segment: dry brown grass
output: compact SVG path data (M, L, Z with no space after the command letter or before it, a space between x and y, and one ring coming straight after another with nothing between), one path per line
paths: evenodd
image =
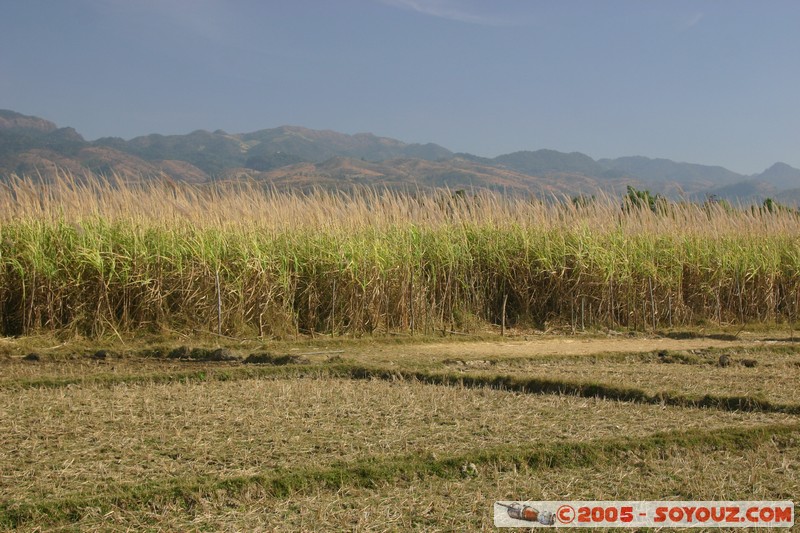
M568 397L526 395L506 392L378 381L359 382L327 379L296 379L102 387L73 387L0 392L0 469L3 473L0 499L19 503L74 495L91 496L113 490L115 486L169 478L248 476L278 468L406 454L449 454L502 445L560 441L571 442L622 434L637 436L671 429L741 427L797 420L790 416L671 408Z
M546 338L528 342L490 343L438 342L418 344L360 341L275 344L269 347L275 354L341 349L353 368L374 368L379 379L332 378L329 371L360 378L347 364L329 365L327 354L310 355L303 378L237 363L192 363L144 357L132 344L102 362L89 359L89 345L66 343L35 364L19 360L30 345L5 352L0 367L0 519L32 528L41 520L47 529L158 530L471 530L491 527L491 502L497 499L693 499L790 499L798 493L799 436L761 439L757 450L744 450L732 439L720 448L703 439L665 448L654 440L642 448L619 446L584 467L532 468L499 451L512 448L560 450L578 443L604 450L603 440L629 436L636 440L672 430L730 431L800 421L800 416L635 404L597 399L425 384L412 379L414 369L447 374L531 376L693 395L759 395L779 404L800 403L795 386L800 370L791 343L766 344L761 337L730 342L707 339L669 340L670 354L684 354L689 364L659 362L658 353L638 351L658 339L584 339ZM425 470L425 464L486 451L476 477L453 478L459 471ZM374 462L383 474L337 485L313 473L357 470ZM282 479L293 472L306 472L291 497L275 496L268 479ZM712 365L720 353L758 360L756 368ZM231 490L225 480L246 480ZM255 349L249 343L238 355ZM592 354L592 345L606 349Z
M794 385L800 378L800 357L789 342L767 343L761 338L732 341L705 339L682 340L638 338L618 338L574 339L562 337L545 337L531 341L485 342L434 342L397 344L385 341L342 341L332 346L324 341L311 346L294 343L268 345L274 354L304 354L302 358L312 367L345 361L356 366L485 377L510 376L520 379L544 379L574 383L595 383L615 387L641 390L652 396L660 393L697 398L707 395L726 397L746 397L781 405L800 405L800 391ZM93 360L89 349L67 347L55 353L44 353L40 362L23 361L20 352L0 360L0 390L36 386L95 385L153 381L243 379L257 376L267 377L260 367L231 362L223 363L186 362L142 355L147 350L130 347L127 352L112 352L106 360ZM231 352L241 357L258 350L252 346L246 349L233 343ZM724 368L717 365L721 354L731 357L732 364ZM742 361L755 361L756 367L745 367ZM670 349L661 353L653 347ZM591 352L594 345L600 352Z
M580 468L559 468L545 471L500 464L481 466L477 476L452 479L429 477L385 483L369 488L344 488L338 491L320 490L279 499L272 498L256 487L235 496L223 493L199 499L191 510L168 502L133 510L117 507L107 511L91 511L80 521L69 528L124 531L130 528L177 531L213 530L218 531L468 531L493 529L492 503L497 500L610 500L668 499L727 500L795 499L800 492L800 441L790 442L768 442L749 450L664 449L642 454L632 454L623 461Z
M724 368L708 365L692 365L649 363L589 363L529 362L523 363L490 365L488 370L468 370L472 374L492 376L497 375L513 375L519 378L530 377L573 382L596 383L619 387L640 389L652 395L660 393L693 397L702 397L706 395L723 396L745 396L778 404L800 404L800 390L797 386L800 381L800 366L793 364L762 364L754 368L747 368L738 364Z
M0 388L15 388L26 383L47 380L73 380L80 381L92 379L106 379L112 382L116 379L137 376L145 380L150 376L160 376L166 374L175 374L202 369L196 364L158 359L138 358L116 358L104 361L97 361L85 358L61 361L51 361L30 362L19 359L8 361L0 361ZM233 366L232 364L216 363L214 368L223 368Z

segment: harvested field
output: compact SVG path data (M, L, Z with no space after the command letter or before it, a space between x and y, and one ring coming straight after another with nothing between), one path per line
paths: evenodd
M0 362L0 389L17 387L25 385L50 381L55 382L84 381L94 379L100 381L111 381L133 376L143 379L169 374L187 373L202 368L196 365L173 361L139 358L121 358L116 360L106 361L96 361L75 359L71 360L38 362L34 363L20 360ZM230 367L235 365L216 364L215 368Z
M722 396L744 396L776 403L785 403L800 405L800 366L792 362L774 363L762 363L751 369L738 363L724 368L714 365L647 363L618 363L601 361L591 363L571 361L563 362L516 362L510 363L496 363L485 369L469 369L470 375L490 376L501 375L513 375L518 378L531 377L540 377L558 381L607 384L616 387L638 389L652 395L663 393L700 398L707 395ZM465 365L461 368L471 368Z
M642 345L659 339L578 339L547 337L530 341L486 342L436 342L350 341L236 346L228 350L241 359L258 352L264 365L169 358L170 350L109 349L101 360L83 346L67 344L33 362L22 360L29 347L6 351L0 365L0 523L8 527L98 529L150 528L172 530L225 529L295 530L324 528L449 530L488 527L492 521L491 502L497 499L620 498L790 499L796 493L800 432L797 355L791 342L768 343L760 339L666 339L669 350L641 351ZM662 391L674 391L676 397L722 398L707 405L658 400ZM738 395L765 400L752 411L723 399ZM529 387L539 376L551 380L547 386ZM739 359L755 359L755 368L735 363ZM717 366L724 353L734 364ZM592 341L603 350L591 353Z
M171 501L156 501L144 508L112 507L108 509L92 509L76 524L76 528L115 531L146 527L167 530L248 530L252 531L369 530L466 531L492 528L491 506L496 499L582 499L681 499L685 500L754 499L791 499L800 493L800 432L793 437L767 439L748 449L670 446L651 450L621 451L619 455L587 467L540 468L500 461L480 464L475 475L446 477L428 476L380 481L369 487L351 486L338 489L318 488L284 497L275 497L258 485L233 495L222 491L193 500L191 507Z
M569 397L537 396L490 390L474 390L420 384L319 379L299 379L282 381L245 380L232 382L70 388L54 390L36 389L0 394L3 486L0 497L20 502L43 498L59 498L74 493L91 495L114 489L115 485L178 477L255 475L271 469L296 467L310 461L320 465L382 455L463 453L477 447L530 444L539 441L582 441L621 434L639 436L672 429L741 427L788 422L796 419L784 415L729 413L675 409Z

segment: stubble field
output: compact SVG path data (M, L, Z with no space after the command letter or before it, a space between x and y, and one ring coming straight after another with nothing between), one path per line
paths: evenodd
M30 342L5 340L0 389L0 519L5 526L27 530L143 529L160 530L468 530L492 528L492 501L507 499L791 499L800 492L800 406L795 388L799 357L790 338L766 342L756 334L725 341L710 339L537 337L475 342L426 340L397 344L391 340L310 341L259 345L230 342L225 353L234 360L222 362L171 359L152 348L111 345L102 359L78 342L38 350L39 361L22 360ZM280 364L243 364L244 357L265 350L294 358L272 358ZM632 389L648 394L625 401L618 396ZM744 358L758 361L753 368L736 363ZM586 348L593 343L605 349L595 354ZM671 347L641 352L642 345ZM735 363L719 367L722 354ZM742 402L734 407L725 399L735 397Z

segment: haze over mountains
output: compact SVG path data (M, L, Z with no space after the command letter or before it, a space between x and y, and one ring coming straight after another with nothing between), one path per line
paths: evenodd
M485 188L523 194L590 194L603 191L615 194L632 185L676 198L702 199L709 195L746 202L776 197L785 202L800 201L800 170L779 162L759 174L747 176L723 168L639 156L595 160L580 152L564 153L552 150L521 151L490 158L454 152L435 144L411 144L367 133L353 135L288 126L238 134L200 130L184 135L148 135L132 139L104 138L89 142L71 127L59 127L51 121L0 109L0 180L12 175L50 178L60 169L81 177L84 173L115 174L127 179L146 179L164 174L180 181L196 183L247 178L272 184L279 188L342 187L373 185L404 188L415 187Z

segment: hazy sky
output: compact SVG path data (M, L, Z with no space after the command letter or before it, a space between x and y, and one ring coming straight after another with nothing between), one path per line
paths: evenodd
M672 0L87 0L0 0L0 107L35 115L75 128L89 139L105 136L132 137L149 133L186 133L198 129L244 132L287 124L353 133L366 131L411 142L436 142L452 150L492 156L517 150L546 148L583 152L595 158L641 155L725 166L738 172L755 173L780 160L800 168L800 1Z

